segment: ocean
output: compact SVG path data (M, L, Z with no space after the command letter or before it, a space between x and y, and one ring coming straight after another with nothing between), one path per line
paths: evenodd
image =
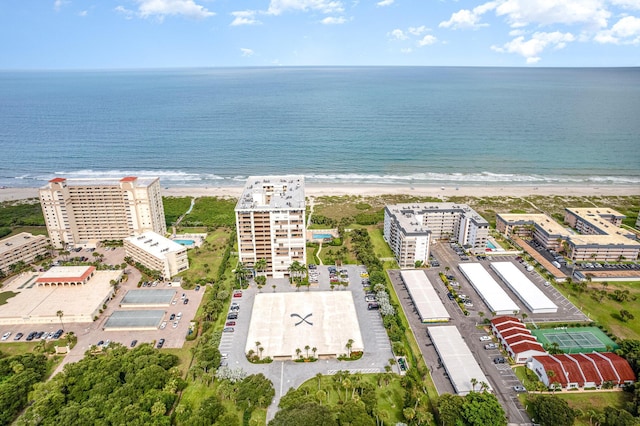
M53 177L86 177L159 176L164 187L241 185L248 175L303 174L308 182L327 184L349 183L426 185L533 185L556 184L640 185L640 68L591 69L403 67L278 67L159 70L0 72L0 186L21 187L40 186Z

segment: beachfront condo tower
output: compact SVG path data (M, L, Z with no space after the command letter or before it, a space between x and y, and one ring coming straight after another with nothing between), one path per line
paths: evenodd
M400 268L412 268L419 264L429 263L430 245L433 240L440 240L444 239L458 243L470 252L476 254L484 253L486 248L489 229L489 223L466 204L444 203L423 203L388 205L385 207L384 228L384 237L394 253Z
M306 243L304 178L300 176L253 176L248 178L242 194L235 208L239 259L247 268L252 268L262 259L266 259L266 268L264 272L269 276L281 278L288 274L291 265L295 260L304 265L306 261Z
M52 246L60 249L83 246L90 247L100 241L109 240L119 240L151 230L163 236L167 232L162 201L159 178L125 177L121 179L75 179L55 178L39 190L40 201Z

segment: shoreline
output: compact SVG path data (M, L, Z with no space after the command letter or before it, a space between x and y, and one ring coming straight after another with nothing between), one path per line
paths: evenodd
M552 184L531 186L519 185L448 186L430 185L362 184L324 184L306 183L305 188L305 194L309 197L334 196L345 196L343 195L370 197L385 195L404 195L427 196L438 198L460 196L482 197L509 196L517 197L537 195L542 196L625 196L640 195L640 187L633 185L576 185ZM161 191L163 196L191 197L212 196L238 198L241 194L244 187L244 183L238 186L182 187L163 187ZM0 188L0 202L26 199L38 197L38 188L18 187Z

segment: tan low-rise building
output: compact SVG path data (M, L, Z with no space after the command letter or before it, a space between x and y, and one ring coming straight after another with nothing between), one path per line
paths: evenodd
M591 208L565 208L565 216L566 228L546 214L505 214L501 213L496 215L496 229L506 235L512 234L527 238L533 238L547 249L558 250L566 248L568 257L575 261L617 261L622 259L633 260L637 259L640 252L640 243L635 238L635 234L620 227L624 215L612 209L595 207Z
M34 235L24 232L13 236L0 240L0 271L7 274L10 270L11 266L20 262L29 263L34 261L39 256L45 256L48 252L48 241L45 235Z
M151 270L155 270L159 271L164 279L169 279L175 275L189 268L189 263L187 253L187 248L177 243L154 232L149 231L139 235L127 238L124 241L125 255L131 257L134 262L138 262Z

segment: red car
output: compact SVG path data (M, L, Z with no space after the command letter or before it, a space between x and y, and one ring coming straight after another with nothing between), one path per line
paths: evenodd
M230 321L226 322L225 326L230 327L232 327L236 325L236 322L234 321Z
M236 298L241 298L242 296L242 292L240 291L236 291L235 293L234 291L233 297Z

